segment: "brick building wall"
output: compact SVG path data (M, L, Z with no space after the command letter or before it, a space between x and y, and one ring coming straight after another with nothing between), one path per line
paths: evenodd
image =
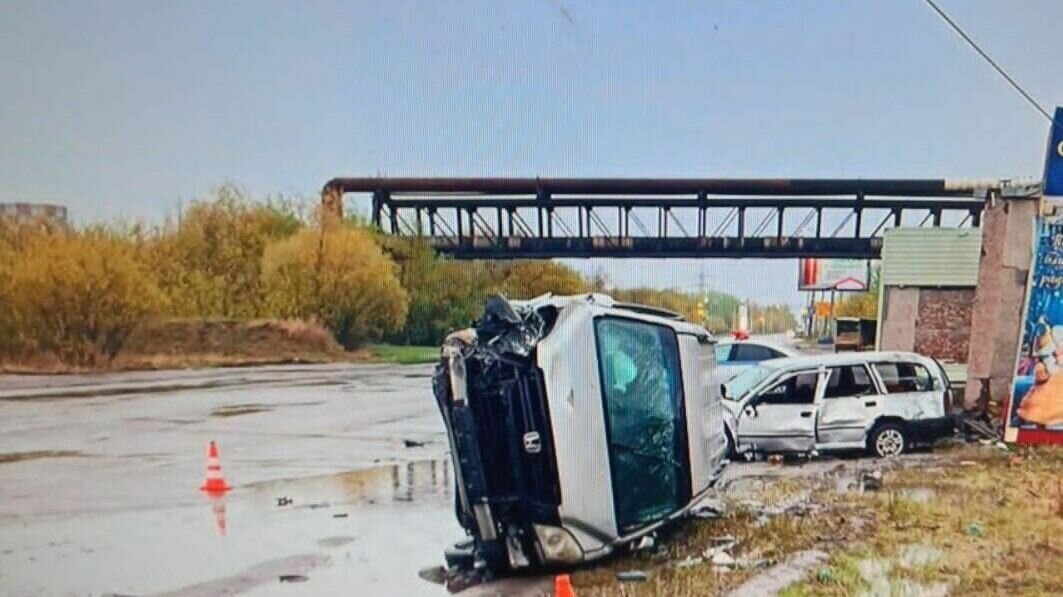
M943 361L965 363L968 357L972 316L976 292L974 287L964 288L940 288L896 287L886 286L884 295L880 344L880 350L913 351Z
M975 294L975 288L943 289L921 288L919 292L918 308L914 329L914 351L944 361L964 363L968 357L971 334L971 323Z

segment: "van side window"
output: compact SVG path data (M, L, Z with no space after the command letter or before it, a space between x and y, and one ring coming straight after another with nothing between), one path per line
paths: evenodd
M825 399L867 395L877 393L867 370L863 365L851 365L853 366L834 367L829 369L830 375L824 395Z
M760 395L757 401L760 404L813 404L816 386L818 379L818 373L811 372L794 375L780 382Z
M932 391L934 387L934 381L928 370L921 365L914 363L898 362L900 363L877 363L875 367L885 386L888 393L898 393Z

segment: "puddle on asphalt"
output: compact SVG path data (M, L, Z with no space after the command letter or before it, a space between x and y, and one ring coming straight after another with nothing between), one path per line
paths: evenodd
M0 453L0 464L52 458L77 457L84 456L83 452L67 450L41 450L37 451L16 452L6 453Z
M426 500L437 502L445 501L451 498L454 487L450 459L441 458L392 464L331 475L287 480L267 481L250 485L258 499L267 500L275 507L312 508L336 507L346 505L383 505L415 502Z
M252 403L246 404L237 404L221 406L212 410L210 414L214 417L231 417L257 413L271 411L271 407L262 404Z

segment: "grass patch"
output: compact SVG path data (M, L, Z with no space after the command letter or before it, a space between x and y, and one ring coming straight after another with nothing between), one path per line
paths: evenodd
M393 363L404 364L412 364L433 363L439 360L440 350L439 346L412 346L381 344L375 344L368 348L377 360Z
M0 464L50 458L73 457L81 456L82 452L66 450L43 450L39 451L16 452L10 453L0 453Z

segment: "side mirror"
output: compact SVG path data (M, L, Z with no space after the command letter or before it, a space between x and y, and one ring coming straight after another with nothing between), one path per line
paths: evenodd
M747 405L744 409L744 414L748 417L752 418L757 416L757 412L756 408L752 405Z
M721 398L726 398L727 396L727 391L726 384L725 384L720 383L720 394Z

